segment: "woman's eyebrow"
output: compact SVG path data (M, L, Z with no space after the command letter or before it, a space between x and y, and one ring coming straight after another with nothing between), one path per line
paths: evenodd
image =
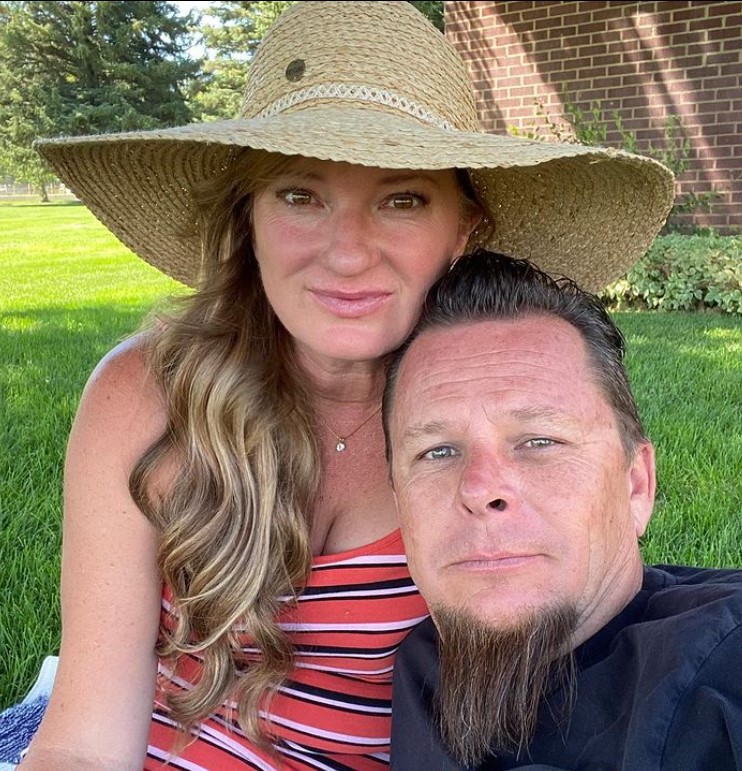
M408 184L415 181L419 182L423 181L431 184L437 187L441 187L437 176L421 171L416 171L410 172L404 172L391 174L387 175L380 179L380 183L385 185L398 184Z

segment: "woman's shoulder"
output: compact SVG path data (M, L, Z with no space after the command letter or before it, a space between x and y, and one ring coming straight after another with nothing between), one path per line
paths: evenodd
M141 334L120 343L103 357L91 374L84 389L75 423L110 432L121 432L120 438L129 437L140 449L144 445L148 445L164 431L167 419L165 401L148 356L149 338Z
M148 352L151 337L146 333L140 333L121 342L103 356L91 374L85 390L94 389L121 393L130 391L148 393L158 391L154 375L150 368Z

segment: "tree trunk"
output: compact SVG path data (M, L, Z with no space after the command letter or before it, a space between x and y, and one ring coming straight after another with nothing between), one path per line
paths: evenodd
M40 182L40 194L42 203L48 203L49 199L45 182Z

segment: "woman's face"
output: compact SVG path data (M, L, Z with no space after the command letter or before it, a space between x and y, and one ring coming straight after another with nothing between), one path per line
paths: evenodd
M474 222L465 222L460 188L453 170L435 171L386 170L328 161L298 159L255 194L253 208L254 247L266 294L278 317L295 340L300 356L317 361L357 362L375 360L397 347L405 338L417 319L426 291L464 249Z

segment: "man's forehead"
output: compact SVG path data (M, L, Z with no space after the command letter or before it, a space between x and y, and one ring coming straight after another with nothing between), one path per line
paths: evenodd
M426 413L433 420L446 420L446 415L439 412L445 404L455 409L461 406L458 401L486 395L508 403L509 412L544 414L551 411L580 409L579 400L594 388L584 342L579 332L567 322L555 316L540 315L512 320L489 320L425 330L410 346L400 368L395 396L395 414L406 422L413 412L417 418Z
M513 319L484 320L437 327L426 330L415 339L405 355L399 374L410 382L419 382L419 376L444 371L448 368L486 366L489 360L495 361L502 358L507 362L527 362L546 354L552 354L562 362L578 368L587 363L585 345L579 332L570 324L557 316L542 314Z

